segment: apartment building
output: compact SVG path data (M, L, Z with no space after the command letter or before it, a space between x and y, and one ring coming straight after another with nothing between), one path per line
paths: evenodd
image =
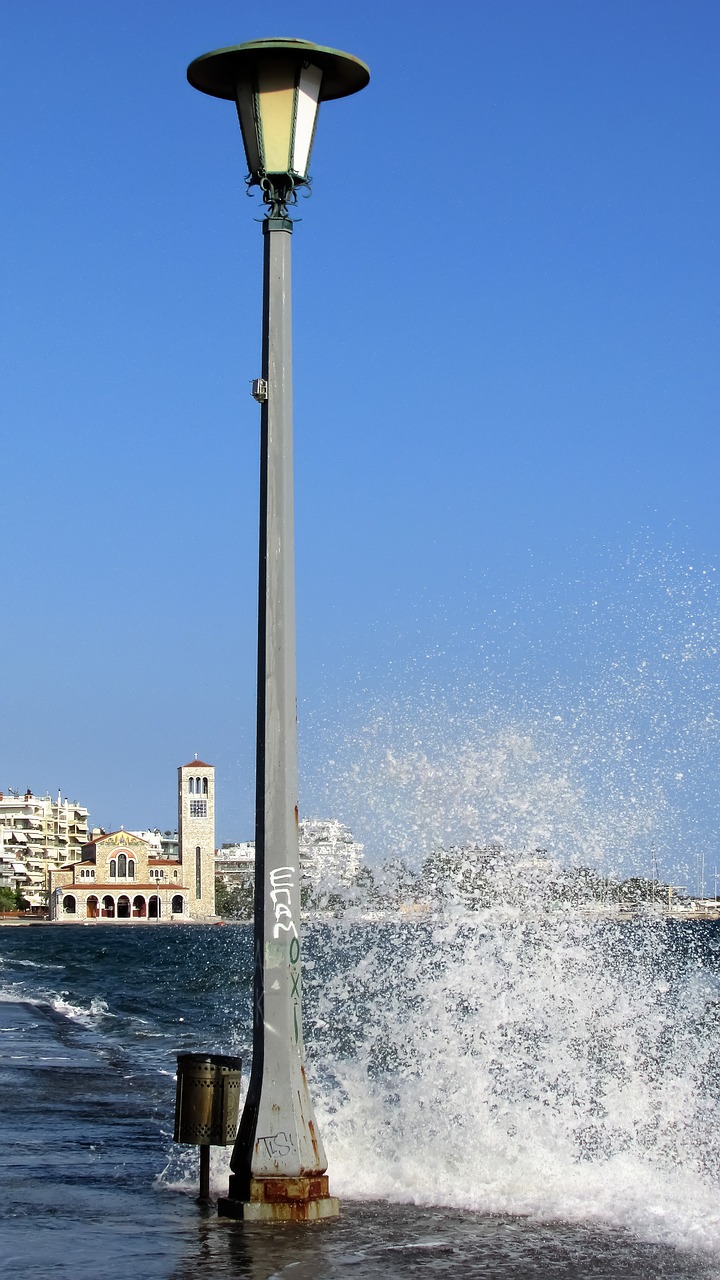
M27 879L22 891L34 910L41 910L47 903L48 871L79 860L82 847L88 840L88 809L76 802L63 799L59 791L56 800L49 795L35 796L30 789L23 793L11 789L0 793L0 858L23 863L26 869Z

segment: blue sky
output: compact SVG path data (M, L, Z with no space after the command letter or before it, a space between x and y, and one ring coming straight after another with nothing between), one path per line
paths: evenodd
M718 6L702 2L416 4L277 3L267 21L257 7L230 2L17 2L2 11L5 288L3 292L3 677L0 698L0 785L64 791L106 826L175 825L175 766L197 753L218 767L218 841L252 834L258 418L248 382L259 373L260 209L244 195L244 161L233 107L195 93L184 80L188 61L213 47L283 33L346 49L369 62L373 80L361 95L322 107L313 158L313 198L300 204L294 239L295 420L301 811L344 817L377 857L401 843L411 857L441 838L547 839L569 857L596 838L595 859L646 865L652 843L665 869L717 858L718 562ZM479 809L458 793L459 772L504 750L509 763ZM567 783L580 817L553 814ZM433 788L407 782L414 769L436 777ZM418 821L423 793L433 814Z

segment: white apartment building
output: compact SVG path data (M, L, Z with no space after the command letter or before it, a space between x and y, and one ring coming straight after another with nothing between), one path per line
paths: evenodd
M161 858L163 854L161 834L158 828L151 830L132 831L128 833L137 837L145 842L149 847L151 852L151 856Z
M27 868L23 862L0 855L0 887L9 888L14 891L19 888L23 892L28 882Z
M337 886L347 886L353 883L363 863L363 845L355 840L349 829L336 819L303 819L299 824L299 840L301 876L305 883L326 888Z
M254 842L242 842L234 844L224 844L221 849L215 852L215 874L221 877L229 887L254 880L255 856L255 847Z
M167 860L179 860L179 844L178 831L166 830L162 833L158 827L152 829L129 832L144 841L150 846L153 856L163 858Z
M54 800L49 795L35 796L29 789L23 794L11 789L6 793L0 792L0 858L23 863L27 874L27 881L23 886L23 893L33 909L38 910L46 905L49 870L77 861L81 856L81 849L88 839L87 823L88 811L86 807L62 798L60 792Z
M305 819L299 822L298 832L301 879L306 884L326 888L351 885L363 863L363 845L355 841L349 829L337 820ZM230 887L254 878L255 845L253 841L230 845L225 845L215 854L215 871Z

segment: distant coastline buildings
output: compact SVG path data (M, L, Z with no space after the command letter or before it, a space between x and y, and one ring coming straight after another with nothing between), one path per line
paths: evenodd
M252 918L256 847L252 841L228 844L215 851L215 770L197 757L177 770L178 829L106 832L95 826L88 834L88 809L76 801L10 789L0 793L0 886L4 913L48 915L56 923L131 921L212 921L222 917L239 920ZM310 818L298 823L302 910L337 915L349 908L366 912L368 918L421 919L454 911L474 918L486 911L515 911L542 916L568 910L590 918L632 919L648 914L683 920L720 919L720 897L686 897L686 890L636 875L622 881L588 866L565 865L542 849L514 851L492 843L433 849L418 866L393 857L378 867L365 864L363 846L339 820Z
M174 831L155 829L105 831L97 826L88 832L88 809L76 802L12 790L0 794L0 885L18 891L34 915L47 913L54 922L145 920L210 920L215 918L215 881L229 888L243 888L251 908L255 868L255 847L252 841L225 845L215 852L215 768L197 758L177 770L178 829ZM311 818L299 822L300 883L309 906L319 894L341 890L355 884L363 866L363 847L340 821Z

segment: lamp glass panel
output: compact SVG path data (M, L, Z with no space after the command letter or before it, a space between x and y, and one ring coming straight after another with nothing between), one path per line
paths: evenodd
M253 106L254 93L251 86L246 82L236 86L236 98L239 118L249 172L253 175L258 174L263 167L260 155L257 134L257 126Z
M307 177L308 168L317 115L322 72L320 68L310 65L302 69L299 80L292 165L294 171L303 178Z
M295 100L295 64L287 59L277 63L258 67L258 104L262 135L264 167L267 173L288 173L290 169L290 156Z

